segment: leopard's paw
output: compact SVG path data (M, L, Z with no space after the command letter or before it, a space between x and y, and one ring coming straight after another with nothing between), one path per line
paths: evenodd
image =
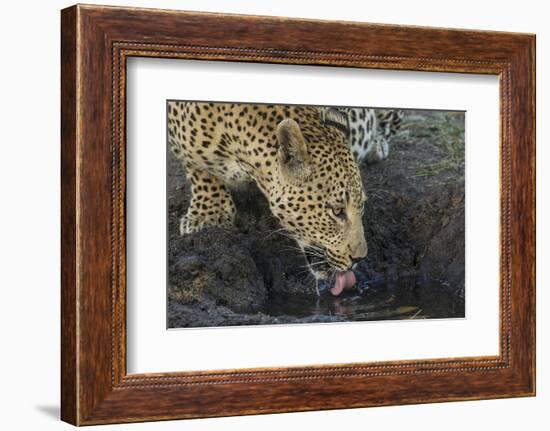
M179 230L181 236L191 233L200 231L203 227L203 222L200 221L200 219L187 215L182 217L181 217L180 221Z

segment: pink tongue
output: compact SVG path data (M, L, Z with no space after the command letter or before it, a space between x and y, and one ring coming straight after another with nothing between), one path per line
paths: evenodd
M340 295L345 288L349 288L354 286L356 282L356 278L354 273L350 270L336 273L334 284L330 291L332 295L336 296Z

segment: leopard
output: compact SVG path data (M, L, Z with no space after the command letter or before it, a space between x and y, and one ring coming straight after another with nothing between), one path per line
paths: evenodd
M327 108L321 108L325 113L327 120L342 128L348 135L348 142L356 162L360 165L364 164L371 165L384 160L389 156L390 144L393 138L400 130L404 116L404 111L400 109L372 108L342 107L335 108L345 116L336 118L331 118L326 116Z
M309 270L316 280L343 281L355 265L367 257L368 249L362 218L365 208L366 197L359 168L353 156L346 134L341 128L326 122L317 107L302 105L281 105L186 101L167 101L167 139L170 150L181 163L191 187L190 204L180 220L180 234L186 235L211 226L230 227L235 225L236 207L231 194L232 189L251 182L255 183L268 202L270 211L288 235L294 240L305 257ZM343 121L342 113L335 109L329 113Z

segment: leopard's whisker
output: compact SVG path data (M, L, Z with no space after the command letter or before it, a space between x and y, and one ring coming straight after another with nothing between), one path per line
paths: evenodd
M311 267L320 265L324 264L328 264L328 263L325 259L325 261L314 262L307 265L307 266Z
M267 239L271 237L276 234L278 234L285 237L293 239L290 235L286 230L285 228L279 228L281 229L276 229L268 232L267 235L264 236L264 239Z

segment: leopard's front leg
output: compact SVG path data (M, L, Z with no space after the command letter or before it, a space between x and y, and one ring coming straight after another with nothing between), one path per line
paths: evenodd
M228 227L233 225L236 212L236 208L229 191L221 180L207 172L196 168L188 168L187 173L187 177L191 184L191 191L192 195L190 205L185 216L180 219L180 235L196 232L207 226L217 226Z
M370 142L365 154L364 159L367 164L377 163L387 158L389 153L389 145L387 140L383 137L376 137Z

